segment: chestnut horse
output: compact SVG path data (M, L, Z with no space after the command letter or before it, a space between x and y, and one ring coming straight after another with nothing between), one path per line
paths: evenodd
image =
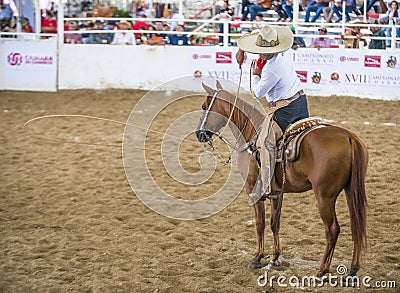
M341 127L333 126L325 126L311 131L304 138L301 144L298 159L293 162L288 162L286 166L286 181L282 192L300 193L313 189L317 202L319 212L325 227L326 245L320 266L316 273L317 278L330 271L329 270L340 229L336 216L335 205L339 193L344 189L350 214L351 230L353 242L353 256L349 275L355 275L359 269L361 257L367 246L366 219L367 200L365 190L365 179L368 161L368 155L366 146L357 135ZM204 88L208 94L202 106L203 112L196 134L200 142L212 142L212 135L217 133L228 123L240 147L254 138L257 129L265 116L251 105L231 93L222 89L221 85L217 81L217 91L203 84ZM254 206L257 237L257 248L256 255L249 264L249 268L254 269L262 267L261 260L264 256L265 202L260 200ZM243 151L238 153L238 163L240 172L245 182L245 190L248 195L252 192L259 174L259 169L257 163L252 154ZM274 254L270 264L276 266L280 264L279 257L281 252L279 239L280 217L283 195L275 199L270 200L271 208L270 226L273 233L274 243ZM275 172L277 184L282 187L282 163L276 163Z

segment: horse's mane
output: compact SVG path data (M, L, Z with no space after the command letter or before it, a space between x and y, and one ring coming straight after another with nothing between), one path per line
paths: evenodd
M243 138L247 139L251 138L266 116L256 108L256 100L253 105L239 97L236 98L236 94L234 94L225 90L221 90L218 96L219 97L229 103L232 108L235 104L235 109L232 115L231 119L242 132Z

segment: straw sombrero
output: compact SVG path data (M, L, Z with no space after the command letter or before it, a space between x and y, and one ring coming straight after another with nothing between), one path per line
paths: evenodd
M130 30L132 27L131 23L127 21L120 21L119 24L120 25L124 24L127 25L128 29Z
M276 26L266 25L260 30L254 31L250 33L244 35L238 39L238 45L240 49L246 52L258 54L264 54L277 53L285 51L291 47L293 42L293 34L289 27L283 26Z

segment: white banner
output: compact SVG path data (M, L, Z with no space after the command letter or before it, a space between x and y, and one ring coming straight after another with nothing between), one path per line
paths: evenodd
M345 95L383 99L400 99L400 51L340 49L336 48L320 50L309 48L295 50L290 50L285 54L292 54L292 56L296 71L308 94L320 96ZM195 49L191 52L190 61L192 67L191 71L209 75L215 78L223 78L239 82L240 73L235 58L236 48L223 48L215 47L213 51L208 48L201 47ZM243 67L242 86L247 89L249 88L249 69L252 59L258 59L257 55L247 53L247 59Z
M323 50L311 49L298 49L293 54L293 58L298 76L305 86L313 95L317 95L322 92L325 95L354 95L362 97L372 97L382 99L400 99L400 51L370 50L338 49L327 49Z
M55 38L46 40L38 40L6 39L4 38L0 40L0 77L0 89L38 91L57 91L57 42Z

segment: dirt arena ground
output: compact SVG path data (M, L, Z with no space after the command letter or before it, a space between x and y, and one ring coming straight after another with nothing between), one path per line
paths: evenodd
M247 266L255 249L255 230L252 210L247 203L247 197L243 191L229 207L211 217L194 221L173 220L157 214L142 204L130 188L123 168L121 148L124 125L88 119L56 118L39 120L24 130L24 122L41 115L64 114L90 115L126 122L132 108L146 92L130 90L80 90L43 93L0 91L0 292L303 292L400 292L400 179L398 150L400 138L400 101L383 101L344 97L309 97L310 114L324 117L355 131L367 144L370 156L369 170L366 182L369 203L368 220L368 234L369 246L359 273L359 277L371 276L370 285L392 286L396 281L396 288L367 288L361 285L361 289L325 286L321 288L282 288L276 283L261 288L256 282L265 270L249 271ZM317 268L325 245L324 229L317 210L312 192L300 194L287 194L284 201L281 221L282 267L268 272L269 276L311 276ZM350 266L352 246L347 205L342 193L336 205L341 230L331 269L337 276L336 267L342 265ZM169 110L179 113L200 109L201 101L194 99L189 103L181 104ZM159 163L159 180L167 186L169 179L156 155L151 169L156 172ZM266 229L266 253L272 253L271 231ZM183 158L183 166L196 168L197 159ZM175 194L183 197L189 192L185 187L174 186ZM221 180L226 169L220 166L217 171ZM268 255L264 260L265 264L270 260ZM201 144L194 149L203 150Z

